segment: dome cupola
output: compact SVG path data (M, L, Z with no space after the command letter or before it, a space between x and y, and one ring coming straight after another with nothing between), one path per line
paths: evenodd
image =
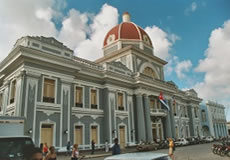
M106 35L104 39L104 43L103 45L104 51L108 48L112 47L117 44L118 45L117 49L120 49L125 47L128 45L133 45L139 48L144 50L146 48L152 52L152 48L153 48L151 40L147 33L140 27L131 21L131 18L129 13L128 12L124 12L122 17L123 21L122 23L117 25L110 30Z

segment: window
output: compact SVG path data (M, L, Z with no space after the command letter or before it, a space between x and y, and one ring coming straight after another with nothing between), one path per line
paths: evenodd
M152 68L148 67L146 67L143 72L143 74L149 76L153 78L157 78L156 77L155 73Z
M83 102L82 104L83 100L83 91L82 87L76 87L75 90L75 107L81 107L82 109L83 106Z
M123 99L123 94L122 93L118 93L118 110L122 110L123 111L124 110Z
M15 101L16 85L16 80L14 80L11 84L10 97L10 104L14 103Z
M93 109L97 109L97 90L95 89L91 89L91 108Z
M92 140L96 143L94 144L98 144L98 127L96 126L91 126L91 140Z
M155 100L150 98L150 109L155 109Z
M202 110L202 121L206 121L206 115L205 110Z
M156 102L157 105L157 109L161 109L161 104L160 99L159 101L156 97L157 104Z
M3 107L3 100L2 102L3 98L3 94L1 92L0 97L0 113L3 109L2 105Z
M176 103L173 103L173 112L176 117L177 114Z
M195 116L197 119L197 108L195 106L194 111Z
M186 105L185 107L185 117L189 116L188 115L188 111Z
M43 94L43 102L54 103L55 101L55 80L50 79L46 78L44 78Z

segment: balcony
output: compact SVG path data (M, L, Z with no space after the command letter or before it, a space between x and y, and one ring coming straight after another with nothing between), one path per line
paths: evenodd
M98 109L97 106L97 104L91 104L91 109Z
M160 116L164 117L167 116L167 111L164 109L150 109L150 112L151 116Z
M43 102L50 103L54 103L55 99L56 98L50 97L43 97Z
M81 103L75 103L75 107L77 107L82 108L83 106L83 104Z
M123 111L124 111L124 106L118 106L118 110Z

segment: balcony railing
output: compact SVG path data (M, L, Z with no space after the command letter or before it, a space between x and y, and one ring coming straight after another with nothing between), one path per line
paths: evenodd
M150 113L153 115L166 116L167 115L167 111L164 109L150 109Z
M124 106L118 106L118 110L124 111Z
M14 103L14 98L11 98L10 100L10 104Z
M43 97L43 102L54 103L55 99L56 98L50 97Z
M79 107L82 108L83 106L83 104L81 103L75 103L75 107Z
M91 104L91 109L98 109L97 106L97 104Z

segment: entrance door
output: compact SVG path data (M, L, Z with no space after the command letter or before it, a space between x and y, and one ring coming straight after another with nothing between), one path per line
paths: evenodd
M162 139L162 128L160 123L159 125L159 137L161 141Z
M82 145L83 143L83 127L81 126L75 126L75 144Z
M41 143L47 143L48 147L53 146L53 125L51 124L42 124L41 133Z
M152 128L153 140L156 140L157 138L157 133L156 124L152 124Z
M91 140L94 140L95 144L98 144L98 139L97 126L91 126Z
M125 148L125 127L124 126L120 126L119 128L120 138L120 146L121 148Z

